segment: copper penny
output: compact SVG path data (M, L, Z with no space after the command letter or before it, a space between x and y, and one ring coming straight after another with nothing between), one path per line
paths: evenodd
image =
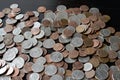
M29 62L24 65L24 70L25 68L26 73L28 73L32 71L32 68L31 68L33 64L32 62Z
M93 47L95 47L99 46L100 42L99 40L95 39L93 39L93 44L94 42Z
M81 11L88 11L89 9L90 8L86 5L81 5L80 8Z
M54 40L58 39L59 35L58 32L55 32L51 34L50 38Z
M32 34L35 35L39 34L40 33L40 29L38 28L32 28L31 31Z
M59 51L63 49L64 48L63 44L59 43L55 43L57 44L54 44L53 48L55 51Z
M17 13L21 11L21 9L19 8L16 8L12 9L13 14L14 13Z
M106 29L110 30L111 33L115 33L115 29L113 27L109 27Z
M62 52L64 58L68 56L69 54L70 53L66 50Z
M19 69L15 67L14 69L14 73L10 76L15 77L19 74Z
M70 52L69 50L69 57L72 58L77 58L79 54L79 51L75 50L71 50Z
M76 70L84 68L83 67L83 63L79 62L75 62L75 64L74 62L72 66L74 71L75 70Z
M3 12L0 12L0 18L3 18L5 15Z
M38 7L37 11L40 12L45 12L46 11L46 7L42 6Z
M99 66L100 62L99 63L98 57L94 57L92 58L91 58L89 62L95 67L95 68Z
M93 70L85 72L85 76L88 78L93 78L95 76L95 72L96 71Z
M90 48L86 48L86 51L87 55L91 55L95 53L96 51L96 49L92 47L88 47Z
M99 57L107 57L108 56L108 52L104 50L100 49L98 49L97 52L96 52Z

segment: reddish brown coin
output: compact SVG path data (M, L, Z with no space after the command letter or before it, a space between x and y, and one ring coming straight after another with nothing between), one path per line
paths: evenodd
M106 29L110 30L111 33L115 33L115 29L113 27L109 27Z
M14 28L13 25L6 25L4 28L5 32L9 32L13 31Z
M93 70L85 72L85 76L88 78L93 78L95 76L95 72L96 71Z
M24 70L25 68L26 73L28 73L32 71L32 68L31 68L33 64L32 62L29 62L24 65Z
M51 34L50 38L54 40L58 39L59 35L58 32L55 32Z
M14 77L18 76L19 72L19 69L15 67L14 69L14 73L10 76Z
M0 18L3 18L5 15L3 12L0 12Z
M40 33L40 29L38 28L32 28L31 31L32 34L35 35L39 34Z
M72 67L73 65L73 70L76 70L84 68L83 67L83 63L79 62L77 62L73 63Z
M100 41L96 39L93 39L93 47L98 47L100 43Z
M86 5L81 5L80 8L81 11L88 11L89 9L90 8Z
M91 58L89 62L95 67L95 68L99 66L100 63L97 56L96 56L92 58Z
M86 50L85 50L87 54L87 55L91 55L95 53L96 51L96 49L92 47L88 47L90 48L86 48Z
M63 44L59 43L56 43L53 47L53 48L55 51L59 51L63 49L64 48Z
M40 12L45 12L46 11L46 7L42 6L38 7L37 11Z
M108 56L108 52L102 49L98 49L97 52L96 52L99 57L107 57Z
M68 56L69 54L70 53L66 50L62 52L64 58Z
M79 51L75 50L71 50L70 52L69 50L69 57L72 58L77 58L79 54Z

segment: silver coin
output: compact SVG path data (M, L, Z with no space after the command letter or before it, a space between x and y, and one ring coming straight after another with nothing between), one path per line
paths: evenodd
M103 69L107 71L109 71L109 66L106 64L101 64L96 68L101 69Z
M49 79L52 80L63 80L63 77L57 74L55 75L51 75L53 76Z
M0 49L0 54L2 54L6 52L7 48L6 47L4 48L1 50Z
M35 17L39 17L39 12L35 11L31 11L34 13Z
M103 36L98 36L98 40L100 40L102 42L106 41L105 40Z
M32 47L33 43L29 40L26 40L21 43L23 44L21 44L23 49L30 49Z
M27 32L23 32L25 33L23 34L25 38L25 39L29 39L32 38L32 33L29 31L25 31Z
M55 74L56 74L57 70L57 67L55 65L49 64L51 65L47 65L45 68L45 74L51 76Z
M65 35L60 35L59 38L59 42L62 43L69 43L71 40L71 38L67 38L63 36Z
M18 20L22 19L24 16L23 14L19 14L17 15L16 15L15 19Z
M47 39L43 41L43 46L44 48L48 48L49 50L49 48L53 48L53 46L55 43L56 42L52 39Z
M6 61L1 59L0 60L1 66L0 67L4 67L6 65Z
M42 25L41 24L40 22L34 22L33 28L38 28Z
M4 48L5 46L5 44L4 43L0 43L0 50Z
M0 80L12 80L11 77L12 76L1 75L0 78Z
M32 48L29 52L31 53L29 53L31 57L35 58L39 57L43 54L43 50L42 49L38 47L36 47Z
M86 15L84 14L80 14L82 13L78 14L77 16L80 20L81 23L81 20L86 18Z
M5 28L0 28L0 35L2 35L2 36L7 34L4 29Z
M70 43L75 47L79 47L82 46L83 42L83 39L82 38L75 37L74 39L73 37Z
M119 71L119 68L116 66L110 66L110 70L113 72Z
M120 80L120 71L117 71L113 73L113 80Z
M39 80L40 77L38 73L31 73L29 77L29 80Z
M46 27L44 31L45 32L45 36L50 36L51 34L51 28L50 27Z
M90 60L90 56L86 56L84 57L78 57L78 61L84 63L88 62Z
M105 37L110 36L111 33L110 30L106 29L102 29L101 31L100 29L100 34Z
M12 4L10 6L11 9L18 8L18 4L16 3Z
M38 42L36 38L35 39L34 37L29 39L32 43L33 46L36 46Z
M120 38L117 36L111 36L109 37L109 41L112 45L112 43L119 43L120 42Z
M108 72L106 70L102 69L96 69L96 74L95 75L98 80L106 80L108 76Z
M18 21L17 20L13 19L8 19L10 18L6 19L6 24L14 24Z
M70 22L71 21L75 21L77 24L78 25L82 24L81 23L79 17L77 15L73 15L69 17Z
M14 64L15 64L17 68L22 68L23 67L25 62L23 58L22 57L18 57L16 58L11 62Z
M39 34L34 36L34 38L39 39L43 38L45 34L45 33L42 29Z
M65 69L61 67L58 67L58 74L65 74Z
M75 80L70 76L65 76L65 80Z
M7 70L9 66L7 65L1 68L0 69L0 75L4 74Z
M54 20L55 20L56 16L54 12L52 11L47 12L47 10L44 15L44 18L48 18Z
M90 71L93 67L94 66L90 63L88 62L84 64L84 66L83 70L86 71Z
M66 63L72 63L76 62L76 59L73 59L69 57L68 57L64 59Z
M0 36L0 42L4 41L3 40L3 36L1 34Z
M64 5L58 5L57 7L57 11L64 11L68 8Z
M15 41L13 42L20 43L23 41L24 41L24 36L22 35L17 35L15 36L14 36L13 40Z
M83 71L79 70L75 70L73 71L72 72L72 78L75 79L83 79L85 74L84 75Z
M51 60L54 62L60 62L63 58L63 57L62 53L58 52L52 52L50 55Z
M11 32L15 35L19 35L21 33L21 29L20 28L16 28Z
M57 29L58 33L62 33L64 29L65 28L59 28Z
M42 47L43 43L40 41L39 40L37 46L40 47Z
M3 56L3 60L9 61L13 60L16 56L18 52L18 49L14 47L9 49L8 49Z
M60 11L56 13L56 18L55 19L59 21L59 20L64 19L68 19L68 13L65 11Z
M3 22L1 18L0 20L0 24Z
M44 66L45 65L41 64L34 63L31 68L32 68L32 71L35 72L42 72L44 70Z
M120 49L117 53L117 56L120 60Z
M23 29L25 26L25 22L20 22L15 26L18 28Z
M98 8L92 7L94 8L90 8L89 12L93 14L96 14L100 12Z
M75 47L71 44L67 44L65 47L67 51L71 51L75 49Z
M7 63L7 65L9 65L11 67L15 68L16 67L14 63Z
M110 49L114 51L118 51L120 48L119 49L119 44L115 43L111 43L110 45Z
M44 57L41 57L37 58L35 63L40 64L45 64L46 62L46 58Z
M13 73L14 69L13 67L9 66L9 68L5 75L9 75Z

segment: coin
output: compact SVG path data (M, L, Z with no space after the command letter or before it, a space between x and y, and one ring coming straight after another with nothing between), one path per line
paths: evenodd
M78 47L82 46L83 42L82 38L75 37L75 39L74 37L71 41L71 43L74 47Z
M14 36L13 40L15 41L13 42L20 43L24 40L24 36L22 35L17 35L15 36Z
M85 76L88 78L93 78L95 76L95 72L96 71L93 70L85 72Z
M79 70L74 70L72 73L72 78L75 79L83 79L84 78L84 74L83 71Z
M63 44L59 43L56 43L53 47L53 48L55 51L59 51L63 49L64 48Z
M57 74L55 75L51 75L53 76L49 79L52 80L57 80L55 79L59 80L63 80L63 77Z
M10 66L8 70L5 75L9 75L13 73L14 70L13 67Z
M29 52L31 53L29 53L31 57L35 58L39 57L43 54L43 50L42 49L38 47L36 47L32 48Z
M42 6L39 6L37 10L39 12L45 12L46 11L46 7Z
M63 58L63 57L62 53L58 52L52 52L50 55L51 60L54 62L60 62Z
M12 4L10 6L11 9L16 8L18 8L18 4L16 3Z
M47 39L43 41L43 47L47 48L50 49L48 48L53 48L54 44L55 46L55 41L52 39Z
M51 64L49 66L48 64L45 68L45 74L51 76L55 74L56 74L57 70L56 66L55 66Z
M84 66L83 70L86 71L90 71L92 69L93 65L92 64L88 62L89 63L85 63Z
M44 70L44 66L45 65L41 64L34 63L31 68L32 68L32 71L35 72L42 72Z
M39 78L40 78L38 73L31 73L29 77L29 80L39 80Z

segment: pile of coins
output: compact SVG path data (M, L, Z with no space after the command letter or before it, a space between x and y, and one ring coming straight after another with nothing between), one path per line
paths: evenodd
M114 28L110 26L110 27L105 24L111 19L109 15L102 15L99 10L99 9L94 7L90 8L86 5L82 5L78 8L71 8L67 9L66 5L58 5L55 12L51 10L47 10L45 6L39 6L36 11L28 11L23 14L21 10L18 5L19 4L11 4L9 8L4 8L0 13L0 80L120 80L120 32L116 32ZM40 16L43 16L42 20L40 21Z

